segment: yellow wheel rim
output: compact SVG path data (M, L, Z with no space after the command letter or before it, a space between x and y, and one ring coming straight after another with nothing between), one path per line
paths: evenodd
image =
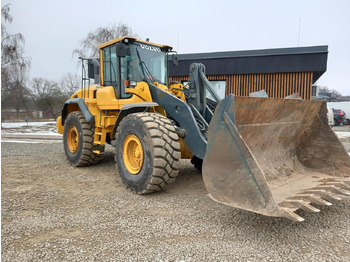
M79 136L77 128L75 126L71 126L68 131L67 140L67 144L69 149L71 153L76 153L78 149L79 143Z
M143 148L141 142L138 138L138 137L132 134L128 135L124 141L123 150L123 155L124 163L128 171L132 174L137 174L141 171L143 164L144 157L143 152Z

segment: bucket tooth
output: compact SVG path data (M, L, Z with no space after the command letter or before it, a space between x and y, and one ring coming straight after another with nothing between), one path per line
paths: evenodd
M280 208L281 216L282 216L294 221L299 222L301 222L305 220L305 219L301 217L295 213L294 212L293 210L287 207L282 207Z
M314 207L307 202L303 200L287 200L279 204L279 206L292 208L294 207L302 209L305 211L310 212L320 212L320 210Z
M338 188L337 186L333 185L320 185L322 186L318 186L313 189L322 189L326 191L338 194L342 195L341 194L345 195L350 196L350 191L344 190L346 189Z
M348 190L350 191L350 185L347 184L343 182L327 182L322 185L333 185L343 189Z
M329 202L314 194L306 194L304 195L298 195L291 198L291 199L300 200L298 199L314 203L318 205L332 206L331 205L333 204Z
M349 179L344 179L339 182L344 182L346 184L350 186L350 179L348 178Z
M343 183L348 186L350 186L350 177L336 177L329 179L326 181L325 180L325 184L338 183Z
M326 200L341 200L341 198L337 195L333 193L327 192L326 190L322 189L309 189L311 190L306 190L305 193L311 193L317 195Z

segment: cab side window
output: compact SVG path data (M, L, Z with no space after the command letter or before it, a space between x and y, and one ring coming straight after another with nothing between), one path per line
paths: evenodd
M117 46L114 45L106 47L103 50L103 59L104 79L104 85L107 86L112 86L117 87L117 60L116 47Z
M121 57L120 63L121 73L121 86L122 84L121 91L121 98L124 99L129 98L133 95L125 92L125 88L129 87L127 85L127 83L131 80L129 76L130 76L131 58L130 53L130 49L131 48L127 47L126 52L126 57Z

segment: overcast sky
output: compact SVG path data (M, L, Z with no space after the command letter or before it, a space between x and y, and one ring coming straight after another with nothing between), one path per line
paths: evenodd
M345 95L350 95L350 1L346 0L307 0L253 1L211 0L144 1L90 0L3 0L1 4L11 3L10 12L13 17L13 25L6 25L9 33L22 33L26 39L25 48L25 55L31 58L32 64L29 77L41 77L54 80L58 79L66 72L80 72L77 68L77 57L72 57L72 51L79 46L80 42L90 31L122 22L126 24L144 40L149 37L152 42L170 45L180 53L190 53L245 50L325 45L329 45L328 68L325 74L318 80L317 84L334 89Z

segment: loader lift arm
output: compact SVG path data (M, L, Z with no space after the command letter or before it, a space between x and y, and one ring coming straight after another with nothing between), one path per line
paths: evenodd
M206 89L215 98L214 104L218 102L220 99L215 90L205 76L205 65L198 63L193 63L190 68L190 73L189 88L185 90L185 95L187 98L187 103L164 91L151 83L148 83L154 102L158 103L179 125L179 127L185 130L185 134L184 139L191 152L198 158L203 159L206 152L207 142L207 134L210 122L214 112L208 107L206 99Z

